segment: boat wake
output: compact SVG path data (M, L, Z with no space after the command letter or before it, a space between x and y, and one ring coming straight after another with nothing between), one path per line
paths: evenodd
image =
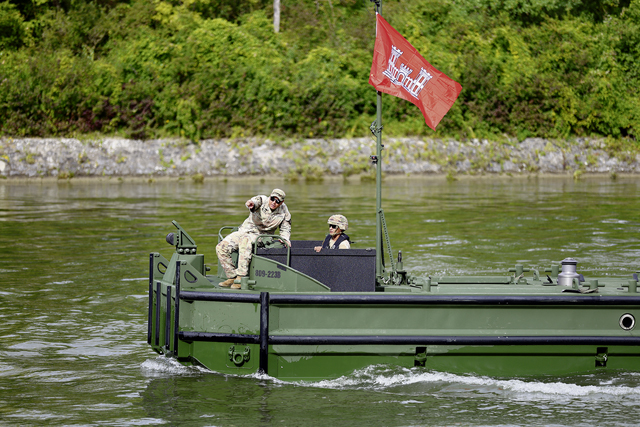
M400 368L383 365L374 365L334 380L326 380L318 382L304 382L299 385L332 389L346 389L380 391L403 394L447 393L456 394L494 394L519 399L552 399L556 401L560 398L570 398L586 396L603 399L624 397L625 399L640 402L640 389L632 385L637 383L640 374L624 372L613 374L594 374L564 377L557 377L506 379L428 371L423 368Z
M210 373L211 371L205 368L197 366L185 366L172 357L159 356L152 359L148 359L141 364L141 369L144 374L150 377L159 376L175 375L180 376L200 375L204 373Z
M593 374L559 377L513 378L508 379L430 371L423 368L403 368L385 365L373 365L336 379L313 382L309 381L291 382L285 381L260 373L245 375L236 375L224 374L223 376L250 378L261 381L267 381L276 385L293 385L312 388L319 388L339 390L355 390L385 392L402 395L416 396L428 394L451 394L457 396L470 395L498 395L502 397L520 400L557 400L585 397L604 400L624 398L628 402L640 403L640 388L635 386L640 379L640 373L628 372ZM199 366L185 366L171 357L159 356L152 359L148 359L141 364L142 371L149 377L163 376L190 376L208 374L222 375Z

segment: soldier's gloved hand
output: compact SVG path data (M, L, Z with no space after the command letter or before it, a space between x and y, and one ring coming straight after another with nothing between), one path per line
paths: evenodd
M285 247L291 247L291 242L285 239L281 238L279 239L278 239L283 245Z
M275 238L269 237L267 238L262 238L258 241L259 247L264 247L268 249L277 248L283 248L287 247L286 243L281 239L279 238Z

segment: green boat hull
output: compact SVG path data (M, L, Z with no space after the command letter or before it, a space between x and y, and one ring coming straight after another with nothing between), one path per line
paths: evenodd
M249 278L242 283L242 289L220 288L221 277L206 275L207 268L201 255L180 253L177 249L170 262L157 252L150 255L148 342L156 352L176 359L186 365L200 365L219 373L244 375L262 373L285 380L320 380L336 378L371 365L383 364L408 368L419 367L439 371L504 377L575 374L613 370L640 371L640 336L634 322L640 315L640 298L632 278L602 278L577 281L571 287L561 286L535 273L525 278L518 265L515 274L493 277L437 277L375 287L372 292L333 292L331 287L290 266L259 255L254 255ZM289 263L304 250L286 257Z
M344 376L373 365L385 365L406 368L422 367L430 370L460 374L470 374L499 377L516 377L581 374L606 371L638 371L638 349L631 346L610 346L603 349L608 352L609 359L604 365L597 361L602 357L601 347L591 345L585 346L542 345L538 346L428 346L425 360L420 362L416 360L416 346L317 346L313 348L302 348L298 346L269 346L268 375L287 381L319 381ZM191 343L184 351L188 356L177 359L184 364L204 366L213 371L225 374L248 375L260 372L258 359L259 345L251 344L203 343ZM251 356L245 364L237 365L231 362L228 353L232 345L243 353L248 348Z

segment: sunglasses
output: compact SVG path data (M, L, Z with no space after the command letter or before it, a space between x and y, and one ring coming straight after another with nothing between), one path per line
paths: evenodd
M330 223L329 228L333 229L337 229L338 227L337 225L331 224Z
M282 203L281 200L274 196L272 196L271 195L270 200L276 202L278 204Z

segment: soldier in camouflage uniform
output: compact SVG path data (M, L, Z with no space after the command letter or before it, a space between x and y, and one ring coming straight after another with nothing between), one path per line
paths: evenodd
M291 216L285 203L284 205L285 192L280 189L274 189L269 197L262 195L255 196L244 203L251 213L237 231L228 235L217 245L216 250L219 259L228 279L219 285L225 287L240 288L240 284L234 282L236 278L247 276L252 253L252 245L260 234L274 234L276 229L280 228L279 234L281 239L287 246L291 246L290 240L291 226ZM234 266L231 253L238 250L238 266Z

